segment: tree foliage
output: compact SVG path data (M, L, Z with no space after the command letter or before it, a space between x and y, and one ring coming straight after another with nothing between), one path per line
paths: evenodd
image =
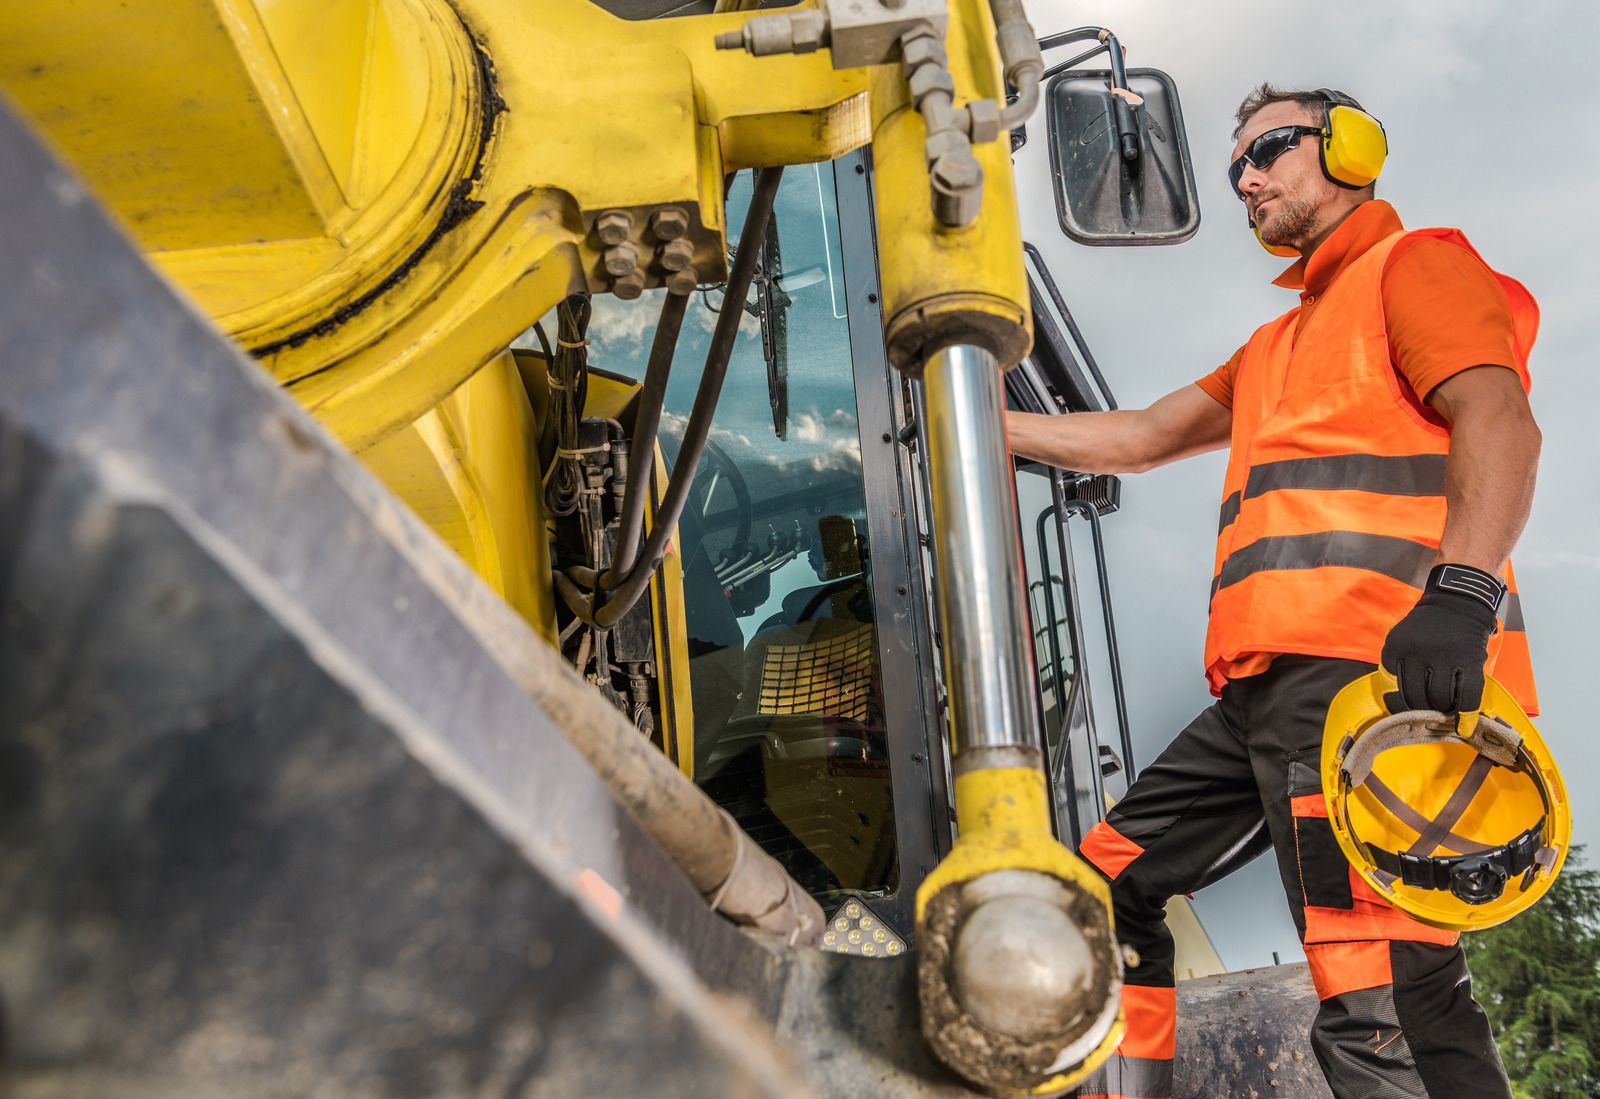
M1476 995L1486 1011L1517 1094L1532 1099L1600 1099L1600 871L1581 867L1582 847L1574 848L1549 892L1534 907L1500 927L1464 936L1462 941L1473 977Z

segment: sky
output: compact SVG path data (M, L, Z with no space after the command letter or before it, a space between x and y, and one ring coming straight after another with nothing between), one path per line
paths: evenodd
M1595 684L1600 592L1600 373L1594 369L1600 277L1586 253L1600 238L1600 159L1591 121L1600 104L1600 87L1586 78L1600 27L1600 5L1574 0L1343 0L1338 4L1253 0L1024 0L1038 36L1089 24L1110 26L1126 48L1129 66L1161 68L1177 82L1199 186L1203 223L1192 241L1172 247L1088 248L1072 243L1057 228L1043 113L1029 122L1029 143L1014 157L1025 236L1040 248L1123 407L1141 407L1215 369L1261 324L1295 305L1295 293L1269 285L1286 264L1259 248L1226 181L1233 113L1246 91L1264 79L1286 87L1344 89L1384 122L1391 148L1377 194L1394 204L1408 227L1460 227L1492 266L1526 284L1541 304L1542 325L1531 361L1532 404L1545 438L1532 519L1514 555L1543 711L1537 723L1558 758L1572 796L1576 843L1600 841L1594 789L1600 786L1600 746L1586 719L1586 684ZM1225 452L1124 479L1122 510L1104 524L1137 763L1146 764L1210 699L1200 671L1206 602ZM1196 896L1196 909L1230 970L1302 958L1271 859L1264 859ZM1091 659L1103 739L1115 735L1104 664ZM1087 531L1078 531L1079 580L1091 559ZM1047 56L1046 64L1069 58L1070 47ZM1098 612L1092 604L1084 612L1091 632Z

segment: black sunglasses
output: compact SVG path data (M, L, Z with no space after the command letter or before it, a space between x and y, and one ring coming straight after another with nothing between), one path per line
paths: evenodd
M1263 172L1278 158L1289 150L1297 147L1301 137L1313 135L1322 136L1322 127L1302 125L1291 125L1270 130L1257 137L1247 148L1245 152L1229 166L1229 179L1234 191L1242 201L1246 197L1240 189L1239 183L1247 164Z

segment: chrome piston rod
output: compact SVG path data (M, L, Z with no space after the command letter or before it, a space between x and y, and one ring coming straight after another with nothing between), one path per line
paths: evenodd
M978 347L958 345L934 353L925 363L924 378L930 490L937 544L937 571L945 678L948 692L953 761L958 772L971 766L1018 765L1022 753L1037 767L1039 738L1032 699L1034 668L1025 603L1020 541L1015 518L1014 486L1004 427L1004 394L997 359ZM1011 751L970 753L978 749L1007 749Z

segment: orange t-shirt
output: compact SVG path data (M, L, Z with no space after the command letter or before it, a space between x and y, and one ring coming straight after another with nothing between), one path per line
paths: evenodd
M1382 295L1392 361L1415 394L1424 399L1436 386L1458 372L1482 364L1517 369L1513 348L1513 322L1507 297L1493 273L1469 252L1438 239L1406 241L1392 253L1382 284ZM1369 248L1404 227L1392 206L1380 199L1361 204L1312 256L1311 261L1297 260L1273 284L1302 291L1296 334L1302 331L1320 300L1322 292L1340 272ZM1196 383L1224 406L1232 407L1233 375L1243 354L1243 346L1225 364ZM1438 418L1418 400L1417 405L1432 418Z

